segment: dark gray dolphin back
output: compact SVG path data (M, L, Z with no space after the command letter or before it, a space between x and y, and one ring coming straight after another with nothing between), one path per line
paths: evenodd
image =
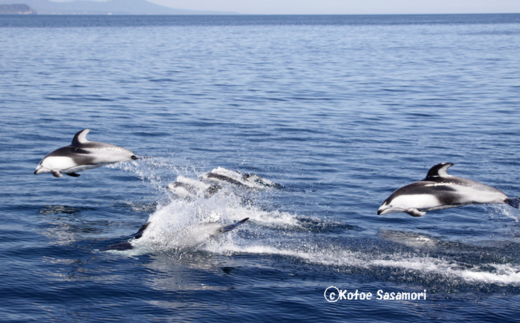
M75 134L75 135L70 146L78 148L82 148L86 149L90 148L94 149L99 148L97 149L104 148L115 148L125 150L129 152L132 152L128 150L128 149L107 143L92 141L87 140L86 135L92 130L90 129L84 129ZM137 157L133 158L131 159L137 159Z

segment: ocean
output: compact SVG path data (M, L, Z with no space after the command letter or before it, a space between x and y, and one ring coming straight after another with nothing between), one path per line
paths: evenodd
M454 162L448 173L494 186L512 197L520 197L520 14L486 15L272 16L0 16L0 242L0 322L189 322L284 322L288 321L411 322L473 321L478 322L518 322L520 295L520 211L507 205L474 205L434 211L416 219L405 213L377 215L378 206L398 187L424 178L432 165ZM34 175L37 164L48 153L71 142L75 132L89 128L88 139L122 146L145 158L81 172L81 177ZM198 182L200 176L218 169L257 175L278 185L251 188L226 185L212 197L175 195L166 186L179 180ZM232 231L210 238L191 229L208 227L207 223L231 224L245 218L250 219ZM148 220L154 223L139 242L132 237ZM133 242L133 250L106 250L110 245Z

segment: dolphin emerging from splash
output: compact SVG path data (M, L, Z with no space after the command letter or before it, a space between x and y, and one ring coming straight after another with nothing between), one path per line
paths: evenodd
M450 175L447 173L447 169L455 164L450 163L444 163L433 166L429 171L425 179L405 186L398 189L387 198L380 207L377 215L404 212L412 216L417 217L423 216L428 211L459 207L471 204L508 204L513 207L518 208L520 204L520 198L511 199L501 191L497 189L475 181Z
M56 177L60 177L64 174L75 177L81 176L77 172L95 168L102 166L119 162L135 160L139 158L130 150L117 146L106 143L87 141L86 136L90 131L90 129L84 129L76 133L70 145L60 148L50 153L43 158L37 166L34 174L50 173Z
M220 235L228 232L234 229L249 220L249 218L245 218L241 220L230 225L224 225L217 223L206 223L190 228L192 234L197 235L197 238L208 239L214 238ZM152 222L148 222L142 226L134 236L134 240L108 246L101 250L108 251L113 250L122 251L126 250L135 249L132 242L141 238Z

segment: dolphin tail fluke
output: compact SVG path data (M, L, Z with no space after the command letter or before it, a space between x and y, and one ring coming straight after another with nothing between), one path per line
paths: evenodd
M230 225L224 226L223 227L219 229L218 233L220 234L228 232L234 229L240 225L244 223L250 219L248 218L241 219L242 220Z
M514 199L508 198L506 201L506 203L515 208L519 208L520 206L520 198L512 198Z
M141 238L144 232L147 228L149 226L150 222L148 222L142 226L135 235L134 238L137 239Z
M145 159L149 159L153 157L149 156L140 156L135 155L131 156L132 160Z

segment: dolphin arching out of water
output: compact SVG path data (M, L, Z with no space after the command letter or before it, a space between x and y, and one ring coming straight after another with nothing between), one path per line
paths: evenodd
M60 177L64 174L75 177L81 176L77 172L95 168L119 162L135 160L139 158L131 151L127 149L107 143L89 141L85 138L91 129L83 129L75 135L70 145L60 148L50 153L43 158L37 166L34 174L50 173L56 177Z
M380 207L377 215L404 212L412 216L417 217L423 216L428 211L459 207L471 204L508 204L518 209L520 202L519 198L511 199L504 193L497 189L475 181L450 175L447 173L447 169L455 164L450 163L443 163L434 166L430 169L425 179L405 186L398 189L387 198Z

